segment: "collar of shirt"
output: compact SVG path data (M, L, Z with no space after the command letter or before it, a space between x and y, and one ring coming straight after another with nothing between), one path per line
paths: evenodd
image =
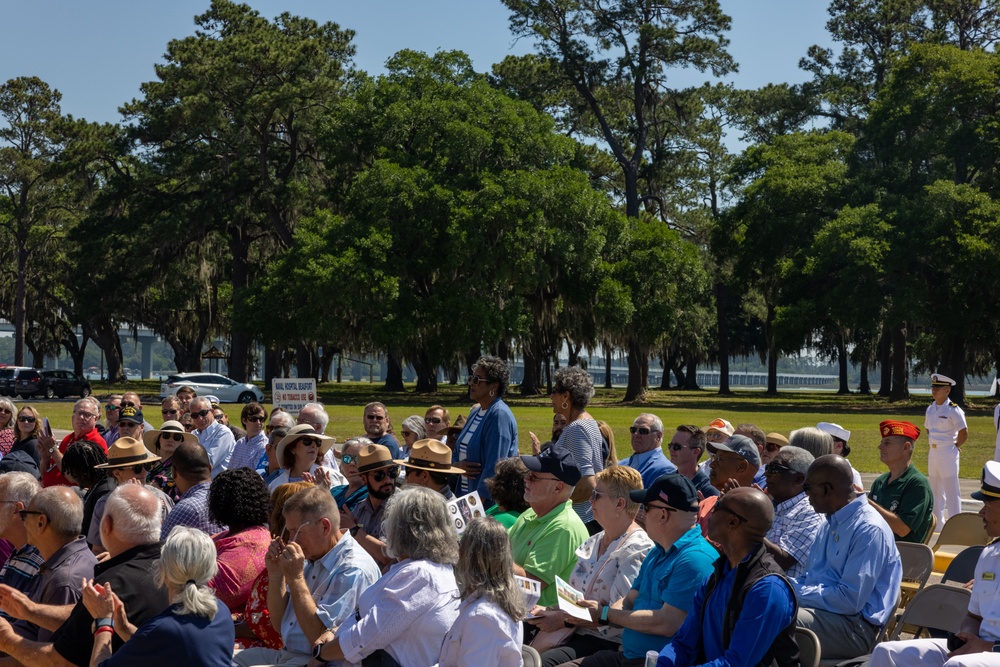
M830 524L831 529L835 529L845 524L849 523L867 502L866 494L860 493L855 499L851 501L845 506L832 514L827 515L827 519Z
M207 493L210 488L211 482L209 481L205 481L193 486L180 496L180 501L203 493Z
M794 508L800 502L804 499L806 499L806 495L804 492L800 492L799 494L782 502L775 505L775 514L783 514Z
M54 569L58 567L69 558L81 551L90 551L85 538L81 536L69 542L58 550L43 563L41 570L47 570Z

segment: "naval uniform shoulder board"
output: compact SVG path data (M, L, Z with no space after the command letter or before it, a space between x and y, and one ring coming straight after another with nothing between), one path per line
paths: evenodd
M952 401L949 401L949 407L958 407L958 404Z

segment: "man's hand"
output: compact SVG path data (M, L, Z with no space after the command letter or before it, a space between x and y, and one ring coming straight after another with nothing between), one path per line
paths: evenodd
M541 618L533 619L526 619L526 622L536 626L542 631L551 632L556 631L565 627L565 621L570 620L567 613L558 609L549 610L543 608L535 613Z
M346 503L339 508L340 523L340 527L343 532L356 526L357 524L352 512L351 512Z
M529 436L531 441L532 455L537 456L540 454L541 448L541 443L538 437L533 432L529 431Z
M13 630L9 622L4 618L0 617L0 650L9 651L9 648L17 638L16 634Z
M265 555L265 565L269 575L269 579L273 581L280 573L280 557L285 548L283 540L279 537L272 540Z
M287 544L278 559L281 571L284 576L287 580L292 580L297 579L303 576L304 570L305 558L301 548L297 543L292 542Z
M14 618L23 620L28 619L34 603L22 592L7 585L0 584L0 608Z
M992 651L994 643L967 632L962 631L955 634L959 638L965 640L965 644L947 655L949 659L955 656Z

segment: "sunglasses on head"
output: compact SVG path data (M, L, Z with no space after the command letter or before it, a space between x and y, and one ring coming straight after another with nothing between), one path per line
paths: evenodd
M21 416L17 418L20 423L35 423L36 421L35 417L31 416Z
M394 479L399 475L399 466L394 466L387 469L375 471L376 472L371 473L375 482L382 482L387 477Z
M190 413L192 417L198 417L203 418L208 415L213 413L213 409L204 409L200 411L193 411Z

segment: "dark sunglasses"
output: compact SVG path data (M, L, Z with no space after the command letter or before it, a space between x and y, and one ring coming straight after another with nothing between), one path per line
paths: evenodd
M825 489L826 487L833 488L833 485L830 483L803 483L803 491L808 494L813 489Z
M412 435L413 435L413 433L409 431L404 431L406 430L402 431L401 432L402 437L406 438Z
M125 470L131 469L134 474L141 474L148 471L148 467L144 464L137 464L130 467L123 467L118 469Z
M26 521L27 517L30 515L39 515L48 517L44 512L24 509L26 510L18 510L17 513L22 521Z
M256 416L252 416L247 418L248 422L260 423L264 423L266 421L266 417L261 415Z
M161 432L160 437L168 440L172 440L178 442L183 442L184 438L183 434L178 433L174 432L174 433Z
M174 415L178 413L178 409L161 409L161 414L164 415Z
M399 466L394 466L384 470L379 470L371 473L375 482L382 482L387 477L395 479L399 474Z
M641 435L647 435L651 433L651 429L644 427L637 427L633 426L629 428L630 433L633 434L639 433Z
M297 442L303 444L301 445L308 446L313 445L318 446L320 445L320 441L316 439L312 438L300 438Z
M225 416L224 414L217 414L219 415L215 415L215 419L217 422L221 422L224 420Z
M134 408L138 407L136 403L129 401L122 401L120 407L130 407Z
M671 451L678 452L688 447L685 446L680 444L674 443L672 443L668 446Z
M426 424L438 424L442 422L442 418L432 417L426 417L424 420Z
M194 411L190 413L192 417L198 417L203 418L212 413L212 409L203 409L203 410L195 412Z
M32 416L21 416L17 418L20 423L34 423L36 422L36 418Z
M765 475L775 475L786 472L795 472L794 470L787 466L773 461L765 465Z
M717 501L713 507L713 512L716 510L721 510L730 514L740 520L741 523L747 523L748 519L737 513L728 507L720 501Z

